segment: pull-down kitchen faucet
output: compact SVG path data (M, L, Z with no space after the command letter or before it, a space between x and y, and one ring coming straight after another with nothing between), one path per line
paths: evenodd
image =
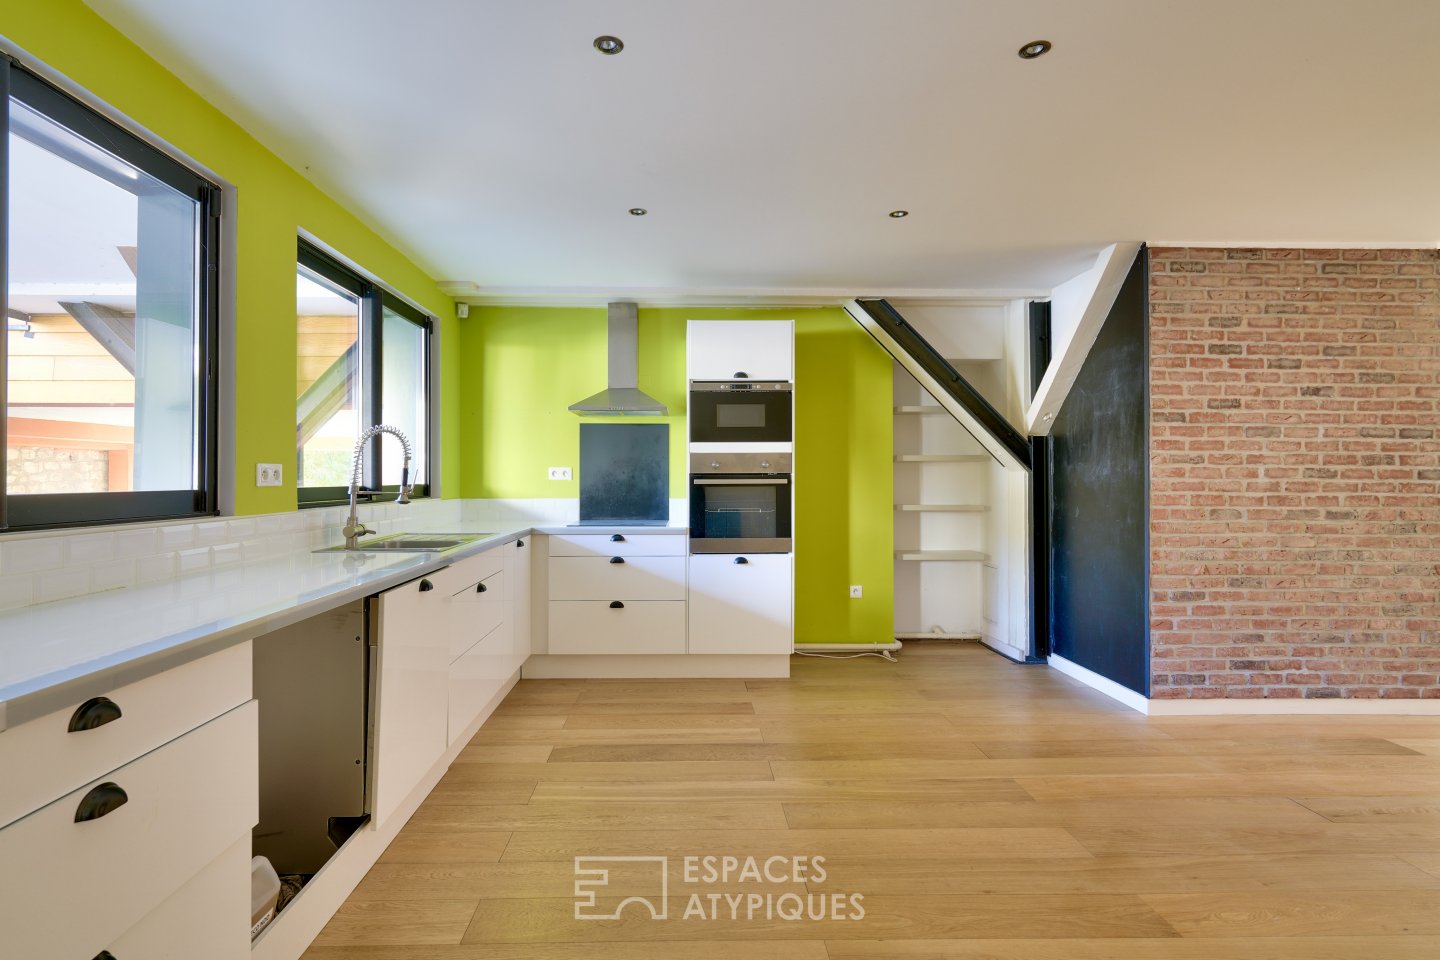
M374 437L386 433L396 436L402 445L404 455L398 495L395 502L399 504L409 504L412 487L409 483L409 476L412 454L410 441L404 433L396 427L380 424L367 429L357 440L353 451L351 481L349 487L349 514L346 526L341 530L345 539L344 550L359 551L358 538L374 532L359 522L357 514L357 497L359 493L370 493L379 492L362 490L362 461L365 445Z

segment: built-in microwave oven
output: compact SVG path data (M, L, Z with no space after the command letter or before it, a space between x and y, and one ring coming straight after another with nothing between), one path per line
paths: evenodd
M690 481L690 549L692 554L721 553L790 553L792 546L792 456L788 453L692 453Z
M689 401L690 443L792 443L792 384L788 382L735 380L731 381L690 381Z

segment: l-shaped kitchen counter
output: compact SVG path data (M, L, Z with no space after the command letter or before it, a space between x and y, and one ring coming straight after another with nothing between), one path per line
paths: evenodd
M687 533L685 526L507 526L497 531L495 523L464 521L444 524L446 534L487 536L443 553L321 553L303 549L153 582L0 612L0 731L217 651L428 574L496 546L533 534L674 535Z

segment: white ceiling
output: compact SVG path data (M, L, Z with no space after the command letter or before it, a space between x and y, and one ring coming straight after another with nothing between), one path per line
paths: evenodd
M667 0L245 0L89 0L90 4L320 186L367 217L434 276L514 292L568 288L913 294L1050 287L1084 269L1113 240L1433 246L1440 240L1440 94L1434 49L1440 34L1440 2L1428 0L735 0L714 3ZM1054 52L1030 63L1015 56L1024 41L1051 39ZM600 56L590 42L606 32L626 41L622 55Z

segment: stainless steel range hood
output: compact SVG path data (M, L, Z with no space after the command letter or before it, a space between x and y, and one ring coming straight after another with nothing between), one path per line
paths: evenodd
M668 415L667 406L638 389L638 308L634 302L616 302L608 304L608 379L607 388L568 407L570 411L582 416Z

